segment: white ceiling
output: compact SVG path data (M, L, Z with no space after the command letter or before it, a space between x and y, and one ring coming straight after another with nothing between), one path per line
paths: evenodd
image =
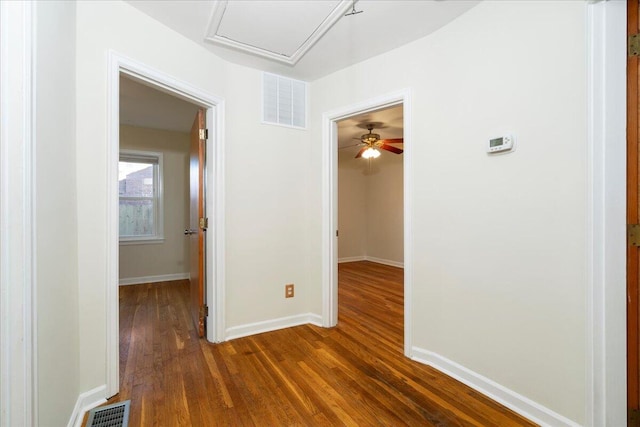
M271 52L291 57L310 35L310 30L318 28L339 2L335 1L328 1L294 2L290 1L252 2L248 8L245 2L231 1L226 5L226 9L216 33L220 36L254 46L263 48ZM256 28L269 22L270 31L265 31L264 27ZM289 25L290 16L295 16L295 25ZM287 28L286 37L283 37L284 31L277 30ZM245 22L254 22L252 26L247 26Z
M445 25L477 4L480 0L359 0L354 4L347 0L233 0L227 1L195 0L127 0L137 9L205 47L216 55L232 62L309 81L425 36ZM128 78L121 78L120 97L120 120L122 124L188 132L193 121L197 107L183 100L151 88ZM402 138L402 108L369 113L363 117L348 119L339 124L339 146L350 145L353 138L367 132L366 123L381 123L386 127L373 130L384 138ZM255 48L250 52L212 42L212 38L226 39ZM289 64L281 60L260 56L258 50L274 55L282 55ZM345 10L349 13L353 9L363 13L343 17ZM304 53L305 44L316 39ZM330 25L332 19L337 21Z
M248 66L308 81L314 80L350 65L380 54L427 35L445 25L477 4L480 0L361 0L356 2L355 9L364 13L342 17L345 7L350 5L344 0L308 0L304 1L248 0L215 1L209 0L127 0L130 4L146 14L201 45L226 60ZM208 40L212 31L225 38L277 54L292 55L303 40L315 37L314 33L333 12L340 12L337 21L321 36L295 65L285 64L280 61L259 56L231 47L220 45Z
M308 51L345 13L352 1L348 0L330 0L288 1L278 0L245 2L237 1L219 0L215 4L209 26L209 30L205 38L209 42L237 49L294 66ZM295 17L295 23L291 23L291 17ZM252 25L245 25L248 21Z

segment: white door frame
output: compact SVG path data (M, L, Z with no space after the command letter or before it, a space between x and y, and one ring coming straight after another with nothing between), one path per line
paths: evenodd
M626 181L626 1L589 1L586 6L587 43L588 149L588 266L586 376L586 426L621 426L627 423L626 395Z
M206 282L206 304L213 309L213 315L207 318L207 339L212 342L224 341L224 285L225 281L224 260L224 126L225 103L224 99L210 94L203 90L110 50L108 68L108 180L107 229L108 239L107 262L107 287L106 291L107 311L107 396L111 396L119 392L119 355L118 248L118 186L119 136L119 78L122 73L156 89L180 98L206 109L206 123L210 131L206 146L207 157L205 191L205 209L213 227L209 228L206 235L206 256L205 263L207 267Z
M0 425L38 425L37 318L36 294L37 290L36 263L36 199L36 129L36 83L35 73L36 55L36 16L37 2L6 2L0 1L0 116L2 120L0 138L0 378Z
M337 252L337 218L338 214L337 191L337 152L338 148L337 135L337 121L383 108L403 104L403 136L405 144L403 158L404 200L404 351L406 356L411 357L412 342L411 338L412 324L411 320L413 247L412 242L412 223L411 219L412 207L412 172L411 113L410 90L404 89L324 113L322 119L322 138L323 143L322 166L322 301L322 326L327 327L336 326L338 319Z

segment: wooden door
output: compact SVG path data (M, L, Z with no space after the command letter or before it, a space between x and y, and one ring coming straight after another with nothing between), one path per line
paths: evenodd
M630 427L640 425L638 414L640 407L640 384L639 359L640 355L639 336L640 328L639 293L639 282L640 248L629 241L627 245L627 370L627 391L629 422ZM640 223L639 192L638 138L639 90L639 73L640 57L628 54L627 72L627 228ZM627 30L629 36L640 33L639 8L639 0L627 0Z
M205 297L204 293L205 265L204 260L206 223L200 221L205 221L204 208L204 177L205 155L205 132L204 110L199 110L192 125L190 137L190 222L189 230L190 246L190 288L192 316L199 336L203 337L205 333Z

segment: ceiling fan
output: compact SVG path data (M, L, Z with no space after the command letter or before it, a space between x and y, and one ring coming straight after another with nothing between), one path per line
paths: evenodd
M404 150L388 144L395 143L403 143L403 138L387 139L380 139L380 135L372 132L374 128L374 124L368 124L367 127L369 133L363 135L359 138L363 146L354 158L376 158L380 156L380 151L377 149L382 149L397 154L401 154Z

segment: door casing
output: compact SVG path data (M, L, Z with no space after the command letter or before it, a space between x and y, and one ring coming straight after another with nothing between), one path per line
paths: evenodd
M626 176L626 1L594 1L586 3L587 93L587 213L586 330L586 403L585 426L626 425Z
M411 219L412 181L411 110L411 101L410 90L406 89L384 95L324 113L322 119L323 154L322 159L322 294L322 324L325 328L337 325L338 315L337 256L337 238L336 234L338 222L337 183L338 179L337 168L337 121L350 117L396 105L403 104L403 119L404 157L403 161L404 205L403 209L404 227L404 354L410 358L412 349L411 334L412 258L412 224Z
M205 209L209 218L210 226L206 235L207 256L205 263L211 273L207 275L206 289L207 305L213 309L207 320L207 339L212 342L220 342L225 340L224 291L225 276L224 261L224 125L225 103L223 98L210 94L203 90L160 71L112 51L109 53L108 70L108 137L107 173L108 185L107 216L107 287L106 291L107 357L106 375L107 397L117 394L119 390L119 378L118 251L118 188L117 184L119 151L119 78L122 73L139 82L197 105L206 110L206 124L209 130L206 149L209 154L205 174Z

